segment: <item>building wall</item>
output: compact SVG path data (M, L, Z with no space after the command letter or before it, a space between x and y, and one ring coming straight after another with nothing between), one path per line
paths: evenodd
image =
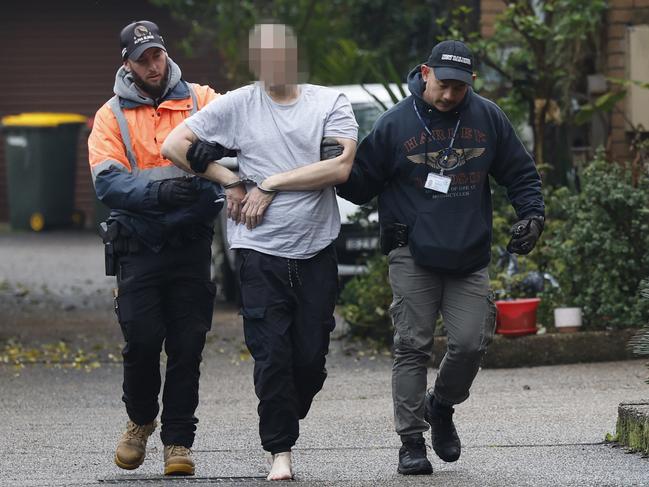
M649 24L649 0L609 0L610 7L606 17L606 52L605 73L606 77L627 78L627 45L626 36L628 27L632 25ZM621 101L618 105L618 109L611 116L611 126L609 148L611 155L614 159L621 160L630 158L630 135L627 131L624 114L625 110L625 101ZM646 58L643 62L649 62Z
M497 16L504 10L506 3L502 0L480 0L480 15L481 35L488 38L494 34L494 24Z
M609 0L609 8L605 17L605 31L602 36L605 43L601 64L603 73L606 77L625 78L627 69L626 62L626 32L629 25L649 24L649 0ZM626 130L624 113L626 103L623 101L618 104L619 111L611 115L611 125L608 143L608 148L613 159L621 160L630 157L629 146L630 137ZM481 34L488 37L494 34L494 23L496 18L503 10L506 4L506 0L481 0L480 4L481 14Z
M111 96L115 73L121 62L118 36L122 27L133 20L149 19L158 24L167 44L169 54L181 67L185 80L209 85L220 91L225 83L218 77L216 53L209 49L204 49L191 59L185 56L175 47L185 34L185 29L172 20L167 12L151 5L145 0L116 0L104 1L70 0L55 2L47 0L21 0L4 9L0 18L0 58L3 67L0 79L0 116L35 111L72 112L90 116ZM86 141L88 131L84 129L79 143L75 199L76 207L84 212L87 222L93 222L95 199L88 167ZM8 221L6 170L3 137L0 135L0 221Z

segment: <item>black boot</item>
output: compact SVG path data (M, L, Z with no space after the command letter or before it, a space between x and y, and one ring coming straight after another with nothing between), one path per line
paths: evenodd
M398 473L405 475L421 475L432 474L433 468L426 455L426 445L423 437L419 436L414 438L402 438L403 443L399 451L399 458Z
M444 462L454 462L459 459L461 452L461 443L454 425L452 417L454 410L451 406L443 404L435 400L431 393L427 391L425 402L425 420L431 425L431 438L434 451Z

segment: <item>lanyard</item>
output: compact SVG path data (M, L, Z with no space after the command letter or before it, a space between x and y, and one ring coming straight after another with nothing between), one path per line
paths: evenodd
M449 156L453 148L453 147L461 121L459 115L454 129L449 145L444 151L444 156L442 160L443 164L440 171L440 175L443 175L444 171L444 165L446 165ZM419 112L414 99L413 100L413 107L416 114L423 127L431 140L435 140L433 136L431 131L422 118Z

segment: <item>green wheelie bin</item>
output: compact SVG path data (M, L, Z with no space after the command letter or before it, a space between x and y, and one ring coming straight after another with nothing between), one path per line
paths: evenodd
M10 224L13 229L28 229L39 231L45 228L71 226L76 215L74 209L74 198L77 146L80 128L86 123L87 118L83 115L67 113L25 113L2 117L2 129L5 139L8 197Z

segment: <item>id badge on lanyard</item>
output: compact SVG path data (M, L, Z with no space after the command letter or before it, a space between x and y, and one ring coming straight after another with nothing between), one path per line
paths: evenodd
M447 194L450 188L452 178L444 175L444 170L442 166L439 174L430 171L424 186L427 189L445 194ZM443 165L445 165L452 150L454 143L460 124L461 119L458 117L449 145L444 151L443 161ZM418 110L414 98L413 101L413 106L416 114L429 137L433 139L432 133L423 120Z
M453 178L432 172L429 172L424 187L430 190L446 194L448 193Z

